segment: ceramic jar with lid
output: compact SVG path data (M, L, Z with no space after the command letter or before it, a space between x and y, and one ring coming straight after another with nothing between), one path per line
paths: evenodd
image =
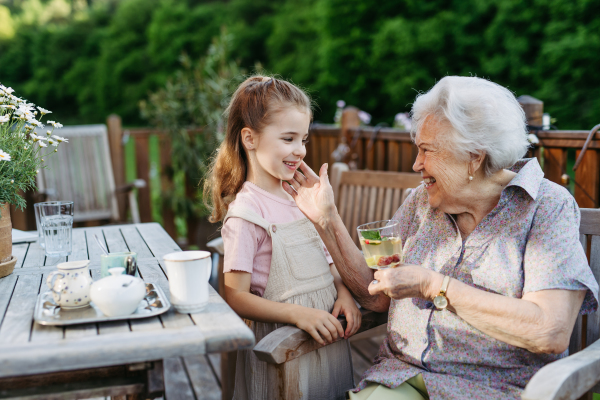
M46 282L52 293L55 303L64 309L85 307L89 305L90 301L90 288L92 281L88 268L90 260L83 260L81 261L74 261L57 264L58 271L54 271L49 274Z
M111 317L129 315L136 311L137 308L146 293L146 286L142 279L132 276L123 274L125 269L121 267L117 268L112 268L107 271L112 275L101 279L93 283L90 290L90 296L95 306L99 308L105 315Z

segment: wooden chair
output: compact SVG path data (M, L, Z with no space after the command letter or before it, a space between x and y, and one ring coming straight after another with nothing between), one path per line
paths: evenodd
M385 219L390 219L409 193L410 188L415 188L420 184L421 180L420 174L373 171L349 171L348 165L343 163L334 163L329 174L337 206L346 226L359 246L358 239L356 233L356 227L363 223ZM232 398L235 373L236 352L232 353L222 353L221 361L222 400L228 400ZM220 237L207 243L208 248L219 255L219 292L221 296L225 297L223 281L223 242ZM366 312L363 316L362 332L380 325L387 319L387 314L382 315ZM255 353L261 358L266 345L268 349L270 341L262 340L255 349ZM281 398L293 398L293 388L282 387ZM297 332L290 336L288 346L293 346L293 342L298 338L302 338L303 331ZM283 327L270 335L287 335L288 328L297 329L290 327ZM306 348L302 347L296 351L306 352ZM312 349L316 348L313 344L308 344Z
M578 317L571 339L569 350L572 355L547 365L538 371L527 385L522 395L522 400L569 400L582 399L591 400L593 391L600 391L600 317L600 313L596 312L590 315ZM295 327L287 326L275 331L265 337L255 346L254 351L258 358L264 361L279 365L288 362L321 346L311 338L309 334ZM581 241L590 262L590 266L597 280L600 280L600 209L581 209L581 222L580 227ZM369 311L363 311L363 321L359 333L383 324L387 323L387 313L376 313ZM339 318L343 325L345 319Z
M74 201L74 223L80 223L93 221L114 222L125 221L125 215L120 215L116 197L118 193L127 193L132 217L134 223L140 223L140 218L134 189L144 187L147 183L142 180L137 180L124 186L116 188L106 125L94 125L68 126L55 130L54 134L67 138L69 143L59 145L59 152L55 155L49 156L45 162L48 168L40 170L37 179L38 191L39 195L37 201L70 200ZM46 137L45 129L38 129L35 134Z

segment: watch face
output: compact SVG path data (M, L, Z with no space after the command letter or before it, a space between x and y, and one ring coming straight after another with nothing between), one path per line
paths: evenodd
M445 296L439 295L433 299L433 301L435 306L439 309L444 309L447 307L448 303L448 302Z

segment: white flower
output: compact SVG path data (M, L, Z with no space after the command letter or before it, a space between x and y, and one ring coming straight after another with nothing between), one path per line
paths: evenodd
M38 141L42 141L47 139L46 138L41 136L38 136L34 134L31 134L30 137L33 141L34 143Z
M11 161L11 156L7 153L3 151L0 148L0 161Z
M536 135L531 133L532 134L528 134L527 140L532 144L539 144L539 139Z
M48 146L46 143L40 140L38 144L41 148L44 148Z
M336 103L337 107L340 108L344 108L346 104L344 100L338 100Z
M41 114L43 115L52 113L52 112L43 108L38 106L39 107L37 107Z
M34 119L28 119L27 122L32 125L38 127L43 128L44 126L43 124L38 121Z
M59 142L51 138L48 139L48 144L53 145L51 146L57 147L59 143Z
M12 88L3 86L4 85L0 85L0 91L3 91L5 93L10 95L10 94L14 92L14 90Z
M63 126L63 125L57 122L52 121L48 121L49 124L53 125L53 127L58 128L62 128Z
M66 138L55 135L51 136L58 141L60 143L65 142L63 143L68 143L68 139L66 139Z
M14 109L13 110L17 108L14 105L10 104L6 105L0 105L0 108Z
M46 135L49 136L51 136L52 133L49 129L47 132L46 130Z
M9 122L10 118L10 115L6 115L4 116L0 116L0 123L2 123Z
M359 112L358 110L358 116L362 123L363 123L366 125L368 125L370 123L371 119L372 118L370 114L364 111L360 110Z

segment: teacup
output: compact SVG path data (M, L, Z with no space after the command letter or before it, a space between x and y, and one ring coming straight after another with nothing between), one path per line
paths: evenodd
M113 252L115 253L103 254L100 256L101 268L100 267L101 277L104 278L110 276L109 269L114 268L125 268L125 274L133 276L140 276L137 272L137 253L133 252ZM130 256L132 260L132 263L128 263Z
M165 262L168 276L171 301L176 310L181 313L196 313L201 311L205 307L208 302L208 282L212 270L211 253L206 251L183 251L168 254L163 257Z
M47 278L46 282L52 293L55 303L64 309L86 307L90 302L90 288L92 281L88 268L90 260L83 260L81 261L76 261L61 263L57 265L58 271L51 272Z

